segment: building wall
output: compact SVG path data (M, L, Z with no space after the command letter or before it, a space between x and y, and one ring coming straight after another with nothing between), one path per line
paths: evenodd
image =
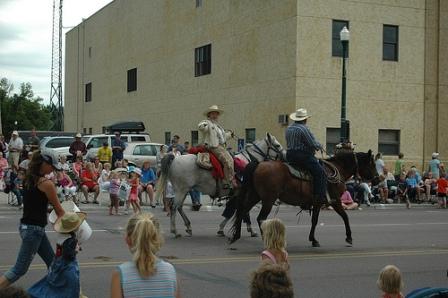
M238 136L244 138L245 128L256 128L257 138L261 138L267 130L283 140L283 127L277 123L278 115L290 112L295 106L295 94L296 0L288 0L277 6L277 1L225 1L217 0L203 1L203 6L195 9L195 1L130 1L116 0L67 33L66 82L66 117L65 126L67 130L80 130L92 127L94 133L100 133L102 127L120 120L143 120L154 141L163 142L165 130L180 135L183 140L190 140L191 130L196 130L198 122L203 118L202 112L211 104L219 104L225 111L222 120L224 127L234 130ZM212 43L212 74L199 77L194 77L194 48ZM138 84L137 91L128 93L126 87L127 70L137 67ZM92 102L84 102L84 84L92 81ZM77 84L77 65L82 67ZM77 87L81 88L81 97L77 98ZM77 51L78 45L81 53L78 59ZM87 57L90 46L92 55Z

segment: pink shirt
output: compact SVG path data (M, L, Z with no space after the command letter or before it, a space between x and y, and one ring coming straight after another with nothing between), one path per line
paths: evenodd
M346 191L342 194L341 199L341 203L346 204L352 204L353 202L353 200L349 192L347 191Z

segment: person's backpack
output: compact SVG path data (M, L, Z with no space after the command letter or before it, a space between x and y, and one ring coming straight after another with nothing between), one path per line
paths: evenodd
M406 295L406 298L448 298L448 288L434 288L427 287L423 288L417 289L413 291Z

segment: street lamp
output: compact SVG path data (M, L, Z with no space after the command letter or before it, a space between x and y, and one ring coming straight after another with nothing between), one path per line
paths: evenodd
M347 142L350 136L349 127L349 122L346 118L346 62L348 45L350 37L350 33L346 26L344 26L340 33L340 38L342 46L342 77L341 112L340 138L341 143Z

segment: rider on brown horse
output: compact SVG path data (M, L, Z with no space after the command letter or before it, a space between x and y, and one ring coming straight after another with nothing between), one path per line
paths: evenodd
M307 120L310 116L308 114L306 109L300 108L289 116L294 122L287 128L286 133L287 153L286 158L289 163L298 165L309 171L313 177L313 193L317 201L321 201L324 204L328 202L326 194L327 192L327 184L324 170L314 155L317 150L323 150L322 145L316 140L314 136L306 125Z

